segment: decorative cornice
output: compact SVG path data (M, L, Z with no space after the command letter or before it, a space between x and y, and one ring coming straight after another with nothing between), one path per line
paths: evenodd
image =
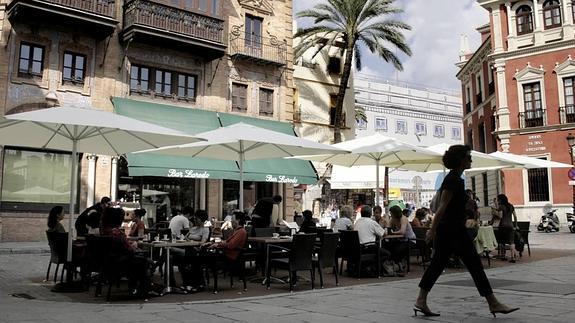
M273 15L273 6L266 0L239 0L239 4L244 8L253 10L263 14L269 15Z
M448 121L457 123L461 123L462 116L455 114L451 114L439 112L423 112L419 110L405 108L391 105L383 107L371 106L359 102L355 104L363 108L367 111L385 114L397 115L398 116L411 117L419 119L423 119L435 121Z
M575 46L575 39L568 40L559 42L555 42L539 46L535 46L531 47L508 52L499 53L490 55L490 59L501 59L499 58L505 59L513 57L518 56L533 54L537 54L543 51L548 50L556 49L562 47L568 48L571 47L571 48Z

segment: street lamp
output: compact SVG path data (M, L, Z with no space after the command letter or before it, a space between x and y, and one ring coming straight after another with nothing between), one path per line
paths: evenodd
M573 155L573 151L575 144L575 136L573 136L570 132L566 138L567 141L569 146L569 153L571 161L571 165L575 164L574 163ZM572 185L572 207L574 208L573 211L575 211L575 185Z

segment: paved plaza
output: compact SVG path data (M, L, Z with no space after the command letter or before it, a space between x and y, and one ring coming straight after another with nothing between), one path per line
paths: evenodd
M43 277L48 258L46 254L31 253L33 248L42 244L22 244L23 253L19 253L16 245L2 243L0 249L0 322L233 322L237 321L246 322L417 322L425 321L446 322L489 322L494 321L485 302L477 293L467 273L444 274L431 293L430 306L441 313L440 317L429 319L413 316L412 305L417 292L417 278L398 281L296 292L230 300L166 303L153 302L129 303L82 302L72 300L65 294L52 293L39 282L35 282L31 277ZM575 267L575 254L563 257L490 269L486 271L500 299L508 304L522 306L520 311L496 319L505 322L573 322L575 315L575 276L572 272ZM543 252L547 248L575 250L575 234L562 232L555 234L531 233L533 253ZM33 299L12 296L18 294L31 295Z

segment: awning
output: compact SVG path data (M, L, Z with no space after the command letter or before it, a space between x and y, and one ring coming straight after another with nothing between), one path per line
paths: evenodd
M230 114L147 102L121 98L112 98L116 113L193 134L207 131L239 122L245 123L295 136L291 123L246 117ZM150 176L192 178L227 179L239 180L239 171L237 163L231 161L163 155L153 154L127 154L130 176ZM316 172L310 162L296 159L266 159L248 161L244 162L244 179L248 181L269 182L278 182L298 184L314 184L318 181Z

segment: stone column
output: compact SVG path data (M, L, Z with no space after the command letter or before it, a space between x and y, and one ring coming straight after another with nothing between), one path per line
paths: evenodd
M533 16L534 30L542 30L542 24L540 20L539 12L539 8L538 1L536 0L534 0L533 7Z
M515 26L514 21L515 23L516 16L515 18L515 13L513 13L511 8L511 4L509 1L505 3L507 14L508 37L508 38L516 35Z
M90 206L94 204L94 199L96 172L96 167L97 155L90 154L86 157L88 161L88 167L87 190L86 203L89 207Z
M497 59L494 63L494 68L496 69L497 89L497 104L498 128L495 130L499 131L510 130L510 112L508 107L507 92L505 76L505 59ZM504 152L509 150L509 136L499 135L501 142L501 146Z
M118 179L118 157L112 157L111 162L111 170L110 193L110 197L112 201L116 201L117 199Z
M501 22L501 10L498 4L492 8L493 33L494 34L492 36L494 40L494 54L498 53L503 52L503 44Z
M199 183L199 208L205 210L206 208L206 179L198 179Z

